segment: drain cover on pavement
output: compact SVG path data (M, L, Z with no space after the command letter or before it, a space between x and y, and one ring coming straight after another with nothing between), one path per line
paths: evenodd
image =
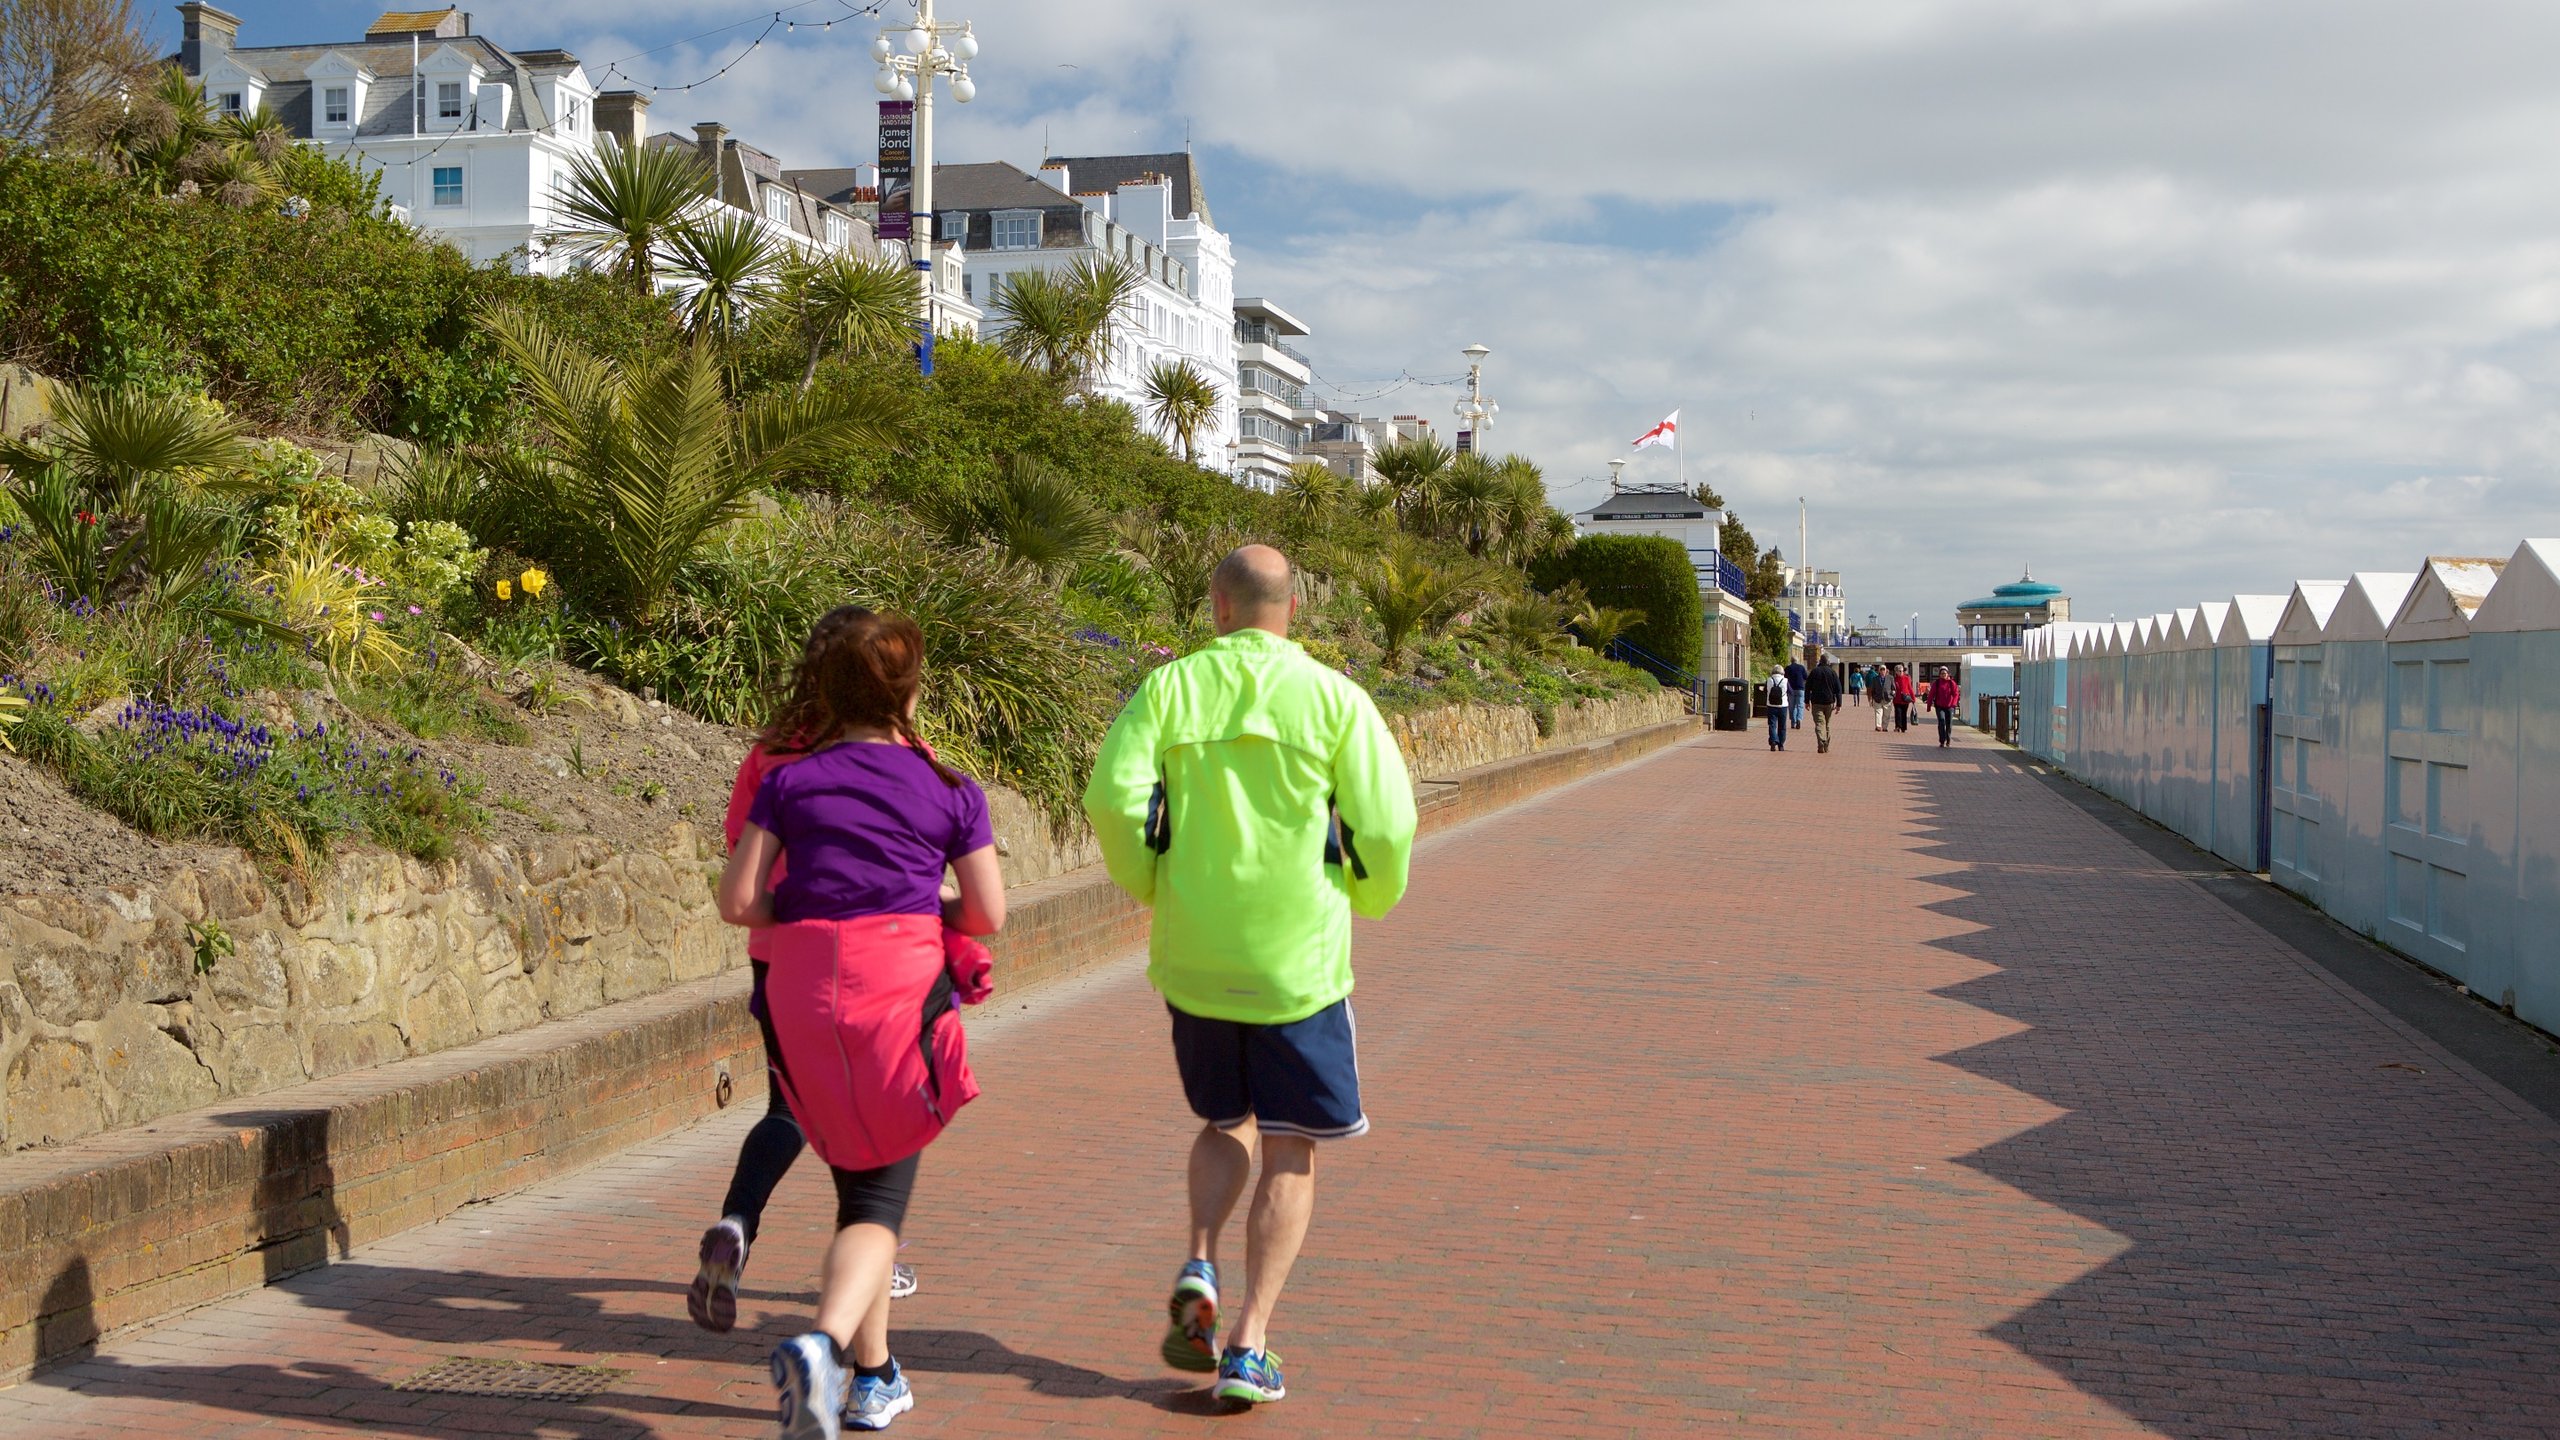
M581 1366L455 1357L446 1359L392 1387L397 1390L488 1397L537 1398L574 1402L603 1393L626 1372L603 1366Z

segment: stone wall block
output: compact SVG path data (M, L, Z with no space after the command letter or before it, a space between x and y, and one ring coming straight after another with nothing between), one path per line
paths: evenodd
M203 886L199 873L193 870L181 870L167 881L159 895L158 904L161 911L189 924L202 922L207 912Z
M220 1090L211 1072L187 1045L165 1028L170 1020L163 1008L129 1003L119 1006L97 1026L94 1053L98 1074L105 1083L109 1099L108 1125L129 1125L206 1103L218 1097Z
M124 994L125 967L112 956L80 945L24 936L22 927L8 926L0 936L13 946L13 971L30 1007L41 1020L60 1026L102 1019Z
M195 872L195 882L202 899L204 911L214 919L227 922L255 915L265 910L269 902L268 890L255 868L244 856L224 856L203 870Z
M338 1011L353 1008L375 995L380 971L376 957L362 944L351 940L319 939L288 952L286 966L293 979L293 1003L299 1010Z
M221 1025L211 1043L212 1063L226 1095L249 1096L295 1084L309 1078L300 1048L288 1026L280 1021L263 1019L254 1021Z
M438 976L423 992L407 1000L399 1027L410 1054L423 1054L450 1048L477 1038L481 1030L473 1009L471 991L459 977L449 973Z
M522 882L537 885L547 885L568 875L575 866L576 850L573 843L557 840L547 840L526 846L523 857Z
M236 934L234 955L216 958L209 980L214 1003L231 1013L282 1011L289 1002L290 989L283 957L284 946L275 930L264 928Z
M472 1010L477 1027L483 1035L497 1035L525 1028L539 1022L545 1015L542 998L533 981L511 964L497 973L484 976L478 993L472 1000Z
M34 1039L13 1061L7 1073L7 1143L13 1147L72 1140L107 1127L104 1093L90 1047L66 1036Z
M387 1018L319 1024L309 1028L310 1073L313 1078L325 1077L401 1058L406 1050L400 1031Z

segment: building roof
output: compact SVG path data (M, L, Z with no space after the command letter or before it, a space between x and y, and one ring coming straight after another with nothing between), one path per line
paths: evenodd
M822 167L784 170L784 177L832 205L845 209L856 203L867 203L872 197L857 196L857 192L867 187L863 177L866 172L877 167ZM943 167L937 167L938 183Z
M2031 574L2022 574L2021 580L1997 586L1991 596L1964 602L1957 607L1960 611L2046 608L2053 599L2063 596L2061 587L2045 582L2033 581Z
M462 28L468 21L456 5L433 10L385 12L367 27L366 36L419 33L449 37L464 32Z
M1245 297L1233 301L1233 309L1240 314L1249 314L1263 320L1275 330L1285 335L1306 336L1311 331L1291 314L1274 303L1258 297Z
M1046 209L1071 206L1081 209L1080 203L1039 178L1003 161L937 164L933 168L935 210L967 210Z
M1170 192L1170 212L1173 218L1195 218L1214 225L1191 154L1183 152L1085 157L1052 157L1043 164L1066 166L1070 188L1080 195L1117 190L1121 185L1147 183L1152 176L1167 181Z
M1666 487L1660 490L1622 490L1584 514L1591 520L1680 519L1705 520L1709 510L1691 494L1675 488Z

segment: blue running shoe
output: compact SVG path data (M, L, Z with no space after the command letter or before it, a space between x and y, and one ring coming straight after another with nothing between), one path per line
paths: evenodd
M853 1377L851 1394L845 1405L842 1421L847 1430L876 1431L888 1428L896 1416L912 1409L915 1403L912 1388L903 1373L892 1358L889 1376L880 1379L857 1374Z
M1209 1373L1219 1368L1216 1340L1219 1298L1214 1265L1204 1260L1191 1260L1182 1268L1168 1305L1170 1327L1161 1346L1162 1359L1172 1368L1197 1373Z
M847 1406L846 1372L837 1358L833 1341L823 1333L811 1332L784 1342L773 1351L769 1365L778 1394L779 1440L842 1440L842 1412Z
M1229 1346L1218 1360L1218 1381L1213 1392L1219 1400L1248 1406L1279 1401L1285 1397L1286 1391L1278 1355L1266 1350L1251 1350Z

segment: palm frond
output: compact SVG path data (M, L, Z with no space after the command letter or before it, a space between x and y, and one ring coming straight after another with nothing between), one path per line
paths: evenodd
M1149 411L1156 423L1176 441L1186 461L1197 461L1196 439L1200 430L1214 418L1221 398L1216 385L1186 360L1158 361L1152 367L1143 386Z
M612 136L603 136L594 151L577 154L553 199L565 222L552 238L593 266L627 278L635 290L645 293L654 287L657 270L680 225L710 193L710 174L690 148L651 145L625 146Z
M682 307L687 327L697 335L724 342L736 338L751 313L775 295L782 256L780 249L753 217L725 207L716 216L688 218L673 229L666 268L687 293Z
M219 409L192 397L147 394L137 390L72 386L57 396L52 422L44 437L45 447L83 483L96 510L121 509L135 502L148 482L165 478L193 486L217 475L242 458L242 434Z
M838 252L792 266L785 274L786 302L806 336L808 351L801 387L805 391L813 383L819 363L828 351L855 356L892 353L912 336L919 312L920 284L911 269L889 260Z

